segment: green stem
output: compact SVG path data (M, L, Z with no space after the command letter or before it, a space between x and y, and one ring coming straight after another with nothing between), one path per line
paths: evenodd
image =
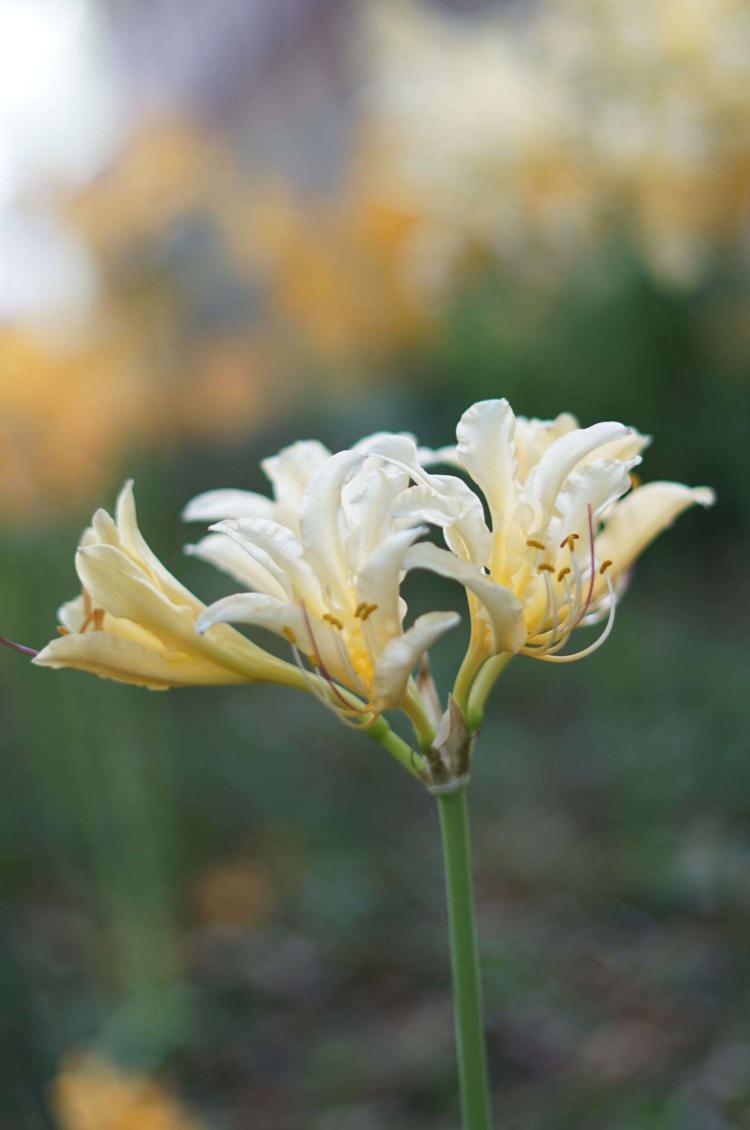
M455 1016L463 1130L492 1130L483 1017L481 982L476 934L466 790L462 787L453 792L437 795L443 844L451 945Z
M373 723L366 727L364 732L373 740L378 742L382 746L413 776L420 780L422 779L421 775L426 769L426 764L423 756L415 751L392 730L384 718L378 717Z

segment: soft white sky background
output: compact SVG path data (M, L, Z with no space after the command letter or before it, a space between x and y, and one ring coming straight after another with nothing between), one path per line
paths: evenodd
M97 171L114 151L121 127L116 86L106 62L106 49L91 0L0 0L0 321L12 318L64 321L84 315L97 293L94 269L84 247L54 219L54 190L80 184Z

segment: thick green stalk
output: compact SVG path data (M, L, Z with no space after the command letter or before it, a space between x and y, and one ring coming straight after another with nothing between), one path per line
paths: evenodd
M466 791L463 787L452 792L437 795L443 844L451 945L455 1017L463 1130L491 1130L491 1120L478 948L477 948Z

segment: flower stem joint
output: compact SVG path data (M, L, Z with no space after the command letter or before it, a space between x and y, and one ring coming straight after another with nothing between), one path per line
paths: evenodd
M465 787L469 779L472 747L478 732L469 732L462 710L452 695L449 698L449 704L441 719L435 738L425 752L427 766L421 777L429 791L434 795L445 795Z

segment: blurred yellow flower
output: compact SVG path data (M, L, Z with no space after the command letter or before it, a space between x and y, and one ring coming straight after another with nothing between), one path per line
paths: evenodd
M203 1130L204 1124L179 1101L165 1085L148 1076L126 1073L105 1059L89 1055L68 1055L63 1061L61 1069L51 1089L53 1107L62 1130Z

